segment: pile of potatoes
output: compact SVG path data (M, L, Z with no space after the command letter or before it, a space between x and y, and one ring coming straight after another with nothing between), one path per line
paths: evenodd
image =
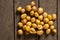
M56 20L56 14L55 13L49 14L47 12L46 13L42 7L37 8L34 1L33 1L29 4L31 5L28 5L24 8L23 9L20 5L17 9L17 11L21 14L20 17L21 18L19 23L18 24L18 29L19 27L18 32L19 35L23 35L23 33L27 35L32 34L36 34L41 36L42 35L45 33L48 35L51 33L55 34L57 31L54 25L54 21Z

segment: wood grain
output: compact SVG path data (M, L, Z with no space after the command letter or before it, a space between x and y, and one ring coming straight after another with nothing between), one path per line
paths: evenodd
M58 8L58 40L60 40L60 0L58 0L58 6L57 4Z
M57 4L57 0L39 0L40 4L39 3L40 7L43 7L45 9L43 10L49 13L49 14L56 13L56 7L57 9L56 5L57 6L56 2ZM57 40L57 35L56 33L53 37L51 34L48 36L47 37L45 33L44 38L43 40ZM56 30L57 28L57 21L56 19L55 24Z
M14 29L13 16L13 0L0 0L0 40L14 40Z
M24 9L26 5L30 4L30 2L35 1L36 3L37 8L38 6L38 0L14 0L14 4L15 16L15 40L37 40L37 36L35 35L27 35L29 36L23 35L18 37L17 34L17 29L18 31L17 27L17 23L18 23L20 19L18 18L20 18L19 15L16 15L16 10L17 12L16 8L19 6L22 6Z

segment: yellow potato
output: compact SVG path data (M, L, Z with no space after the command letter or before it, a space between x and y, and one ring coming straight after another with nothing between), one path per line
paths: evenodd
M51 33L51 29L47 29L46 32L47 35Z
M42 25L44 25L44 22L42 21L39 23Z
M52 14L52 19L55 20L56 18L57 17L55 13Z
M43 16L41 15L39 15L38 19L41 20L43 20Z
M48 24L49 20L48 18L44 18L43 20L46 24L47 22Z
M48 23L49 25L53 25L55 23L53 21L49 21Z
M36 8L38 7L34 6L33 5L32 10L36 11L38 9Z
M44 24L43 27L44 29L48 29L49 28L49 24Z
M21 13L25 13L25 9L23 9L22 8Z
M36 19L36 24L40 24L40 20Z
M34 15L34 11L32 11L34 10L30 11L30 15L33 16Z
M26 17L27 20L31 20L31 17L29 16Z
M19 22L18 24L19 28L23 27L23 23Z
M57 31L58 30L54 29L51 31L55 34Z
M27 22L27 19L23 19L20 21L24 24L28 23Z
M48 19L51 20L52 20L52 16L50 15L48 15Z
M50 29L54 29L55 27L56 26L52 25L51 24Z
M27 5L25 9L27 10L25 11L31 11L31 5Z
M43 15L44 19L45 18L48 16L47 12L44 12Z
M32 24L30 21L26 23L27 26L31 26Z
M38 24L37 29L42 30L43 28L43 26L42 25L39 25Z
M27 15L28 14L22 14L21 17L21 19L25 19Z
M35 6L35 2L33 0L30 5L33 6Z
M36 11L35 13L35 17L39 17L39 15Z
M43 36L44 31L42 30L37 30L37 35L41 36L42 34Z
M39 9L38 7L38 13L41 14L42 14L44 10L42 10L44 9L40 7Z
M18 35L23 35L23 30L21 29L18 30Z
M22 9L22 7L20 5L17 9L18 12L19 10L19 13Z
M33 23L32 26L33 28L37 28L37 24Z
M36 21L35 17L32 17L31 20L31 22L35 22Z

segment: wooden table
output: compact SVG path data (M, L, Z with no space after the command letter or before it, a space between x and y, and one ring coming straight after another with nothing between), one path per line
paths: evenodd
M59 28L60 24L60 0L0 0L0 40L60 40L60 26ZM36 6L39 7L43 7L45 11L48 11L46 12L53 14L51 13L56 12L57 16L57 20L55 22L55 26L57 30L56 36L55 34L54 36L52 35L46 36L45 34L42 36L41 37L36 35L30 35L28 36L24 35L20 37L17 36L17 24L19 20L19 16L17 15L16 14L16 9L19 5L23 7L24 7L32 1L35 1L36 2Z

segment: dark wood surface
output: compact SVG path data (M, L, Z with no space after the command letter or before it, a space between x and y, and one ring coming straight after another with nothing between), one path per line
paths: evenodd
M14 40L14 23L13 18L14 20L13 15L13 0L0 0L0 40Z
M59 28L60 24L59 26L60 22L60 0L0 0L0 40L60 40L60 26ZM36 6L39 7L43 7L44 9L44 11L49 12L47 13L52 14L54 11L57 15L57 20L55 22L55 26L57 30L56 36L55 34L54 36L52 35L46 36L45 34L40 37L41 36L31 35L27 36L27 35L18 36L17 33L17 24L19 21L19 16L16 11L16 9L18 6L22 6L24 9L26 5L30 4L31 1L35 1L36 2Z

